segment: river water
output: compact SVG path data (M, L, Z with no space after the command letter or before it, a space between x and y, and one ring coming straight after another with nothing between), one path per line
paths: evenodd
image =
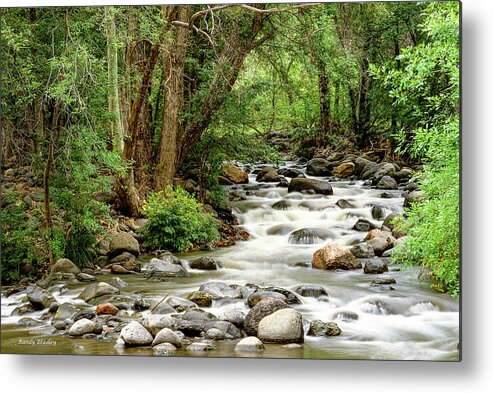
M371 209L375 204L384 207L386 213L402 211L403 200L400 191L389 191L385 198L381 198L382 191L369 188L363 182L331 181L334 192L332 196L310 195L289 192L272 184L257 184L254 175L250 175L250 184L234 187L246 200L231 203L239 221L251 235L250 240L238 243L234 246L213 251L178 255L184 262L206 254L221 262L223 268L216 271L202 271L189 269L190 277L173 279L166 282L150 281L141 275L121 276L128 284L125 292L139 293L146 298L158 301L168 293L185 298L206 281L220 281L230 284L255 284L261 286L276 286L294 290L302 285L314 284L323 286L328 295L317 298L300 296L303 304L291 306L301 312L305 320L335 321L342 330L342 335L334 337L305 337L305 343L299 348L289 348L275 344L267 344L264 352L256 354L239 354L234 351L235 340L215 342L216 350L197 354L180 349L173 356L190 356L349 359L426 360L455 361L459 359L459 303L448 295L429 290L429 283L418 280L416 270L403 270L391 263L388 274L397 281L391 285L370 285L378 275L364 274L362 269L354 271L324 271L312 269L310 265L312 254L328 241L344 245L351 245L361 241L367 233L351 230L358 218L366 218L378 226L383 222L372 218ZM152 355L152 348L122 349L114 346L114 340L90 340L69 338L59 333L53 334L48 323L28 328L17 325L19 317L10 317L11 311L21 303L22 295L12 295L7 299L2 293L2 352L19 353L39 353ZM217 300L208 311L218 316L226 310L240 310L247 314L249 309L243 300ZM83 289L83 285L72 287L67 291L54 293L59 303L66 301L83 304L77 297ZM328 238L311 237L292 240L290 233L303 228L316 229ZM289 202L284 210L273 209L271 205L282 200ZM335 204L342 198L351 203L352 207L342 209ZM41 316L41 312L25 315L36 319ZM107 281L109 275L98 275L98 280Z

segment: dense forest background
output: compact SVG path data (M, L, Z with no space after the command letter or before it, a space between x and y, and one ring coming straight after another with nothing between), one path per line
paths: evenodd
M178 180L186 171L195 170L198 183L193 202L180 192L172 197L184 200L199 217L202 204L225 210L228 204L218 180L225 160L278 163L286 150L308 159L330 152L380 150L396 161L423 166L416 176L425 197L407 210L405 225L410 240L401 261L431 267L439 289L459 295L459 2L407 3L376 2L290 5L268 4L206 6L202 5L1 9L2 107L2 283L45 274L54 260L66 256L83 267L94 258L94 247L120 216L140 217L146 210L163 208L159 202L170 198L168 185L183 185ZM217 237L209 227L211 240Z

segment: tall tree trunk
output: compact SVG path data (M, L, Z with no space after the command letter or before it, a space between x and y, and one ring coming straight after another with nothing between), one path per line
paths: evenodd
M360 61L360 87L359 92L358 117L356 131L356 135L357 143L359 148L364 148L369 142L370 108L369 96L370 82L370 78L368 74L369 62L367 57L365 54Z
M173 178L180 163L181 147L179 141L183 132L183 127L180 117L184 107L185 99L184 78L187 41L190 33L189 29L174 27L172 33L166 38L162 48L163 56L163 69L166 76L164 102L161 132L157 155L155 185L155 189L159 190L172 183ZM190 16L191 6L172 6L163 8L163 12L166 19L169 23L174 20L187 20Z
M108 110L111 116L110 127L112 146L113 150L123 153L123 130L120 112L120 107L118 73L118 49L116 37L115 15L115 11L114 7L104 7L105 16L106 38L107 42L108 74Z
M329 134L331 125L330 90L325 68L321 63L319 66L318 82L319 86L320 114L320 132L319 137L317 142L320 147L325 146L326 140L326 136Z

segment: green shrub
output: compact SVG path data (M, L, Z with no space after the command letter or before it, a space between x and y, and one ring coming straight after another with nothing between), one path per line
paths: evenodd
M143 209L143 213L149 220L146 226L146 237L145 246L154 249L166 249L179 252L187 251L193 247L209 243L219 239L219 234L212 217L204 211L202 205L182 189L168 186L165 190L151 194L145 203Z
M1 227L1 270L2 284L10 284L18 281L22 278L36 278L41 277L42 273L48 269L46 245L42 234L39 230L41 223L39 219L36 215L28 215L26 211L26 206L18 194L9 191L6 198L8 205L1 209L0 215Z

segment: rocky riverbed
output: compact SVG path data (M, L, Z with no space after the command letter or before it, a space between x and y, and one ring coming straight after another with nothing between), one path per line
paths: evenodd
M419 281L415 270L404 271L389 258L396 248L405 251L406 234L396 229L393 220L405 205L420 197L410 169L369 157L336 156L288 162L280 166L229 166L222 180L229 192L232 208L238 222L251 236L227 248L176 255L163 251L152 255L142 254L137 235L122 231L101 247L102 268L80 270L67 259L58 261L47 278L32 285L2 288L2 352L19 353L133 354L161 356L230 356L303 358L458 360L459 304L449 296L429 290L429 283Z

